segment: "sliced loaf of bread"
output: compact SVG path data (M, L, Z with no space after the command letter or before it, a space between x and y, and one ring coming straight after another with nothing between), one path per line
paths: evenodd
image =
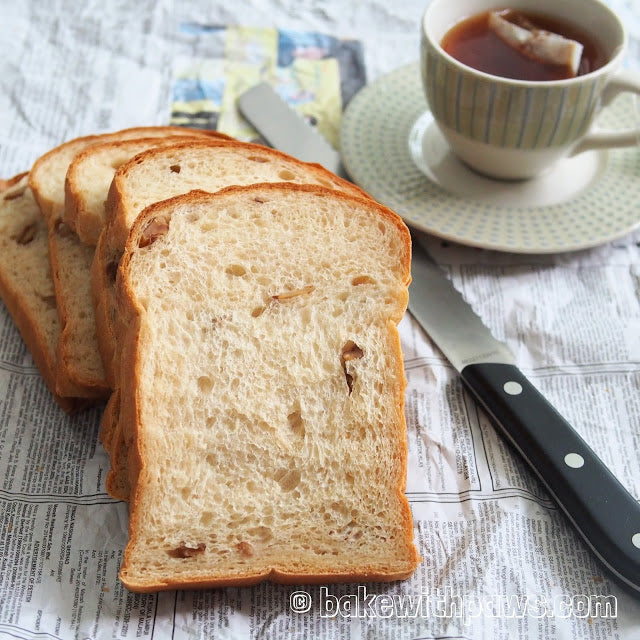
M7 182L6 189L0 195L0 294L47 386L62 409L70 413L85 406L85 402L76 398L60 396L56 391L56 352L60 329L55 297L48 256L48 244L46 224L32 193L28 186L28 177L24 174Z
M112 182L106 208L107 223L97 245L91 269L92 291L99 347L108 384L113 385L116 377L115 303L114 290L116 270L129 232L139 213L148 205L196 189L213 192L231 185L246 185L258 182L278 182L285 181L301 184L315 184L363 197L367 197L362 190L316 164L305 163L272 149L259 145L237 142L229 142L223 145L198 141L149 150L134 157L117 170Z
M48 227L49 256L61 329L58 345L56 364L56 387L59 394L102 398L109 394L110 388L107 383L101 357L98 350L89 275L95 248L82 244L73 230L64 220L66 174L75 157L93 144L138 138L142 136L159 138L191 136L208 139L218 134L179 127L138 127L112 133L82 137L67 142L51 150L36 161L29 175L29 182Z
M132 591L256 584L264 579L285 583L390 580L408 578L418 565L410 509L403 493L406 481L405 379L397 325L407 306L411 248L409 232L398 216L375 202L314 186L284 184L227 188L216 194L195 192L148 207L133 226L118 274L118 311L123 316L120 424L130 443L129 469L133 492L130 510L130 535L119 577Z

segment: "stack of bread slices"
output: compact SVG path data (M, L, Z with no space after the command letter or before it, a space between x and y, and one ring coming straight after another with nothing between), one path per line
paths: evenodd
M6 181L0 197L0 292L57 403L69 413L106 400L100 438L112 461L106 488L116 498L130 500L130 537L119 576L134 591L255 584L263 579L294 583L404 579L413 573L419 560L413 542L411 513L403 493L406 480L405 380L397 326L407 306L411 246L409 232L398 216L331 172L262 146L240 142L221 134L177 127L144 127L73 139L41 156L27 173Z

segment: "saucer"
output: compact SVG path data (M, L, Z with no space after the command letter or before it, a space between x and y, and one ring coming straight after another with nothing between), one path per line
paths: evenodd
M543 175L530 180L509 182L484 177L468 168L451 151L435 124L424 99L418 64L414 63L395 70L362 89L350 102L343 117L340 141L343 164L353 180L374 198L395 211L411 226L444 239L470 246L517 253L552 253L590 248L622 236L640 226L640 151L636 148L589 151L561 161ZM597 124L605 128L620 128L620 122L633 123L638 119L633 96L623 95L603 111Z

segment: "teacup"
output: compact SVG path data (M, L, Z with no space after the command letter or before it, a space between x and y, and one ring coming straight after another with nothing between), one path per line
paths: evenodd
M543 15L572 24L593 36L604 51L606 61L603 66L588 73L564 80L530 81L491 75L461 63L442 49L442 39L452 26L467 17L505 7L507 3L490 0L432 0L422 17L421 70L425 95L435 121L454 153L477 172L500 179L526 179L540 174L560 159L591 149L640 145L640 128L617 131L594 131L593 123L598 113L622 91L640 93L640 75L621 68L627 39L624 27L619 18L599 0L513 0L508 3L509 9Z

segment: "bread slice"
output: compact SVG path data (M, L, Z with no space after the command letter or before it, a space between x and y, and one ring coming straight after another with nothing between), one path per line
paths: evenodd
M410 235L398 216L375 202L312 186L272 184L229 188L215 194L195 192L148 207L132 228L118 276L119 311L126 320L122 346L121 425L131 439L130 469L133 491L130 513L130 535L119 577L133 591L248 585L267 579L284 583L391 580L409 577L419 561L413 542L411 513L403 492L406 484L406 430L403 410L405 381L397 324L406 309L410 276Z
M117 388L109 398L102 416L100 434L101 442L110 455L110 462L111 468L107 476L106 483L107 492L115 499L130 500L130 483L128 467L128 451L124 448L128 444L122 434L122 425L119 419L120 405L120 392Z
M143 136L164 138L172 136L216 137L215 132L206 132L178 127L138 127L101 135L81 137L67 142L51 150L36 161L29 175L29 183L47 223L49 242L49 256L61 329L57 352L56 369L56 389L59 394L101 398L108 395L110 388L106 381L102 361L98 350L89 274L94 251L93 247L83 245L62 217L65 207L65 182L67 170L77 154L94 144L136 138Z
M86 401L71 397L62 397L56 392L55 373L56 351L60 329L48 256L48 245L46 224L31 191L28 186L28 178L25 173L6 182L6 190L0 193L0 294L48 388L56 401L64 411L71 413L86 406Z
M112 181L106 208L107 223L98 243L91 269L92 291L99 347L108 384L113 385L116 377L115 301L114 289L117 267L130 230L139 213L150 204L196 189L213 192L231 185L245 185L258 182L272 182L289 181L293 183L317 184L363 197L368 197L362 190L316 164L304 163L278 151L259 145L237 142L229 142L223 145L198 141L174 145L170 148L152 149L136 156L119 168Z
M65 184L65 207L63 219L78 236L81 242L95 246L105 223L105 203L111 183L117 168L139 153L152 148L170 145L180 142L187 142L196 136L202 139L212 139L211 135L203 135L196 132L188 135L176 135L161 137L137 138L93 144L76 155L67 170ZM214 139L221 143L232 138L220 134Z
M30 172L29 182L43 214L48 221L54 212L60 214L64 208L64 187L66 175L69 166L77 154L92 144L125 139L174 135L183 136L190 134L197 136L219 136L223 134L174 126L147 126L124 129L116 132L79 137L68 141L52 149L37 159Z

